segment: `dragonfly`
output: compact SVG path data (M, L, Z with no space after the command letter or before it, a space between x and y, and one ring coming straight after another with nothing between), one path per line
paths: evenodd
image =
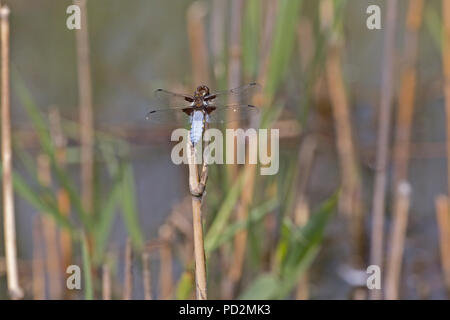
M252 105L242 103L242 101L249 97L260 88L257 83L251 83L246 85L229 90L213 92L205 85L201 85L197 87L193 95L176 93L162 89L157 89L154 94L158 100L164 103L168 101L179 101L179 105L171 107L150 110L146 116L147 120L157 123L186 124L190 125L190 141L195 146L202 138L206 125L212 123L217 123L221 124L239 120L250 119L258 114L258 108Z

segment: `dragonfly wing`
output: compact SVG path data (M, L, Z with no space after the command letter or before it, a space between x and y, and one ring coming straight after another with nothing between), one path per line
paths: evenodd
M211 94L204 98L206 101L210 102L215 105L225 105L233 103L234 104L241 104L249 101L254 94L259 91L261 87L256 83L252 83L242 86L229 90L219 91Z
M208 123L228 123L238 121L250 120L258 116L259 112L258 108L252 105L244 104L230 104L232 105L220 106L216 107L212 106L209 108L213 109L208 115Z
M162 89L156 89L154 93L155 97L164 104L169 104L176 103L176 101L181 103L182 102L186 103L186 104L194 101L193 97L188 95L173 92Z
M190 115L193 109L189 107L172 107L174 108L156 109L151 110L147 113L146 118L149 122L155 125L171 125L175 126L179 125L184 126L190 123Z

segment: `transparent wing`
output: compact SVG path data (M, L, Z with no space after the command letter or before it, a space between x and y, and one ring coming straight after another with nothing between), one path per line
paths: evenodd
M174 104L179 103L180 105L183 101L187 105L194 100L192 96L187 95L173 92L165 90L166 89L159 89L155 90L154 94L157 99L164 104Z
M252 120L259 115L259 110L256 106L241 104L243 105L235 104L230 105L216 107L208 116L208 122L211 123L220 123L218 124L240 121Z
M189 113L192 108L186 107L170 107L172 108L156 109L151 110L147 113L146 118L151 124L156 125L163 125L184 126L190 123L190 118Z
M216 106L224 106L231 103L236 104L241 104L249 102L254 93L258 92L261 87L256 83L251 83L246 85L242 86L229 90L219 91L211 94L205 97L205 100Z

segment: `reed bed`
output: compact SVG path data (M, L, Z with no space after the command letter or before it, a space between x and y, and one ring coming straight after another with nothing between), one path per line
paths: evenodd
M436 260L427 245L439 243L443 284L449 288L449 212L447 195L435 198L438 236L429 241L420 225L425 219L415 197L421 170L410 170L421 162L450 157L443 142L415 141L430 126L414 123L426 117L416 105L425 105L439 80L428 81L422 60L427 54L420 44L426 36L437 45L429 51L442 56L443 67L445 107L448 119L450 18L448 1L409 0L405 15L397 1L388 1L383 9L382 30L353 32L355 22L350 19L352 1L242 0L204 2L195 1L172 11L182 16L183 53L166 67L163 56L176 53L177 42L152 38L156 19L147 19L141 26L127 25L130 30L146 30L123 41L129 51L118 60L105 51L98 51L107 42L98 15L99 6L95 1L73 1L86 13L89 5L89 28L86 14L82 14L82 29L73 33L72 58L78 91L72 104L76 105L75 122L65 116L70 108L48 97L44 89L38 92L25 64L9 64L8 16L2 8L1 33L2 57L2 167L5 217L9 226L14 217L13 194L40 215L33 219L33 259L28 263L17 259L15 227L5 227L5 269L10 297L46 298L89 299L311 299L327 296L337 274L328 266L350 266L352 278L332 290L338 297L399 299L413 297L427 279L426 271L420 271L421 252L426 251L427 266ZM175 186L175 167L161 167L153 158L142 166L142 153L168 154L169 130L132 129L119 122L110 132L95 124L114 107L102 97L120 98L124 91L148 95L153 86L186 89L187 93L202 83L216 91L255 81L263 88L246 102L258 106L260 116L250 122L255 128L280 129L279 172L273 176L259 175L260 165L196 165L194 145L188 146L189 170L180 170L180 187ZM373 87L353 77L359 70L358 60L353 60L355 39L375 37L384 37L380 79ZM358 276L370 263L383 267L387 258L383 292L367 291ZM56 284L71 263L83 267L83 291L72 292ZM167 78L141 83L144 69L135 65L142 51L150 62L171 74ZM32 126L11 131L8 73L19 110ZM171 181L153 182L145 191L143 172L156 172ZM152 42L151 50L162 50L157 62L151 52L133 49L133 38L139 46ZM163 198L161 207L152 201L164 194L167 183L177 199ZM398 95L395 79L397 57L402 59ZM131 103L120 109L123 117L136 113ZM363 209L372 206L372 221L367 226ZM398 33L395 21L405 18L405 33ZM426 237L420 252L407 247ZM394 133L392 156L392 175L390 169L390 131ZM114 94L105 94L103 83L114 84ZM396 56L397 35L401 35L402 53ZM143 19L129 4L136 25ZM405 279L411 279L415 291L406 291ZM394 102L398 102L395 122L390 121ZM375 89L381 94L379 103L372 107ZM118 226L126 231L124 239L117 239ZM366 140L372 134L377 136L376 147ZM19 287L32 274L32 286ZM235 120L228 128L240 127L243 123ZM391 232L385 242L385 226ZM391 180L392 198L387 196ZM436 4L442 5L442 19ZM432 286L434 297L440 288ZM122 280L116 270L124 270ZM436 152L423 156L430 148ZM393 216L385 219L392 207ZM143 71L134 79L136 69ZM59 73L54 65L48 69ZM421 83L429 81L431 89ZM366 200L372 191L372 202Z

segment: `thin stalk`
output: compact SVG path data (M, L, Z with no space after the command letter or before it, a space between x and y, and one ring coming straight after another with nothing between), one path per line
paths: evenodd
M13 186L11 136L10 92L9 65L9 15L10 11L7 6L0 7L1 31L1 99L2 145L3 189L4 233L5 250L7 273L7 282L9 294L12 299L19 299L23 297L23 292L19 284L16 242L14 201Z
M46 287L45 278L45 268L44 257L43 238L42 233L41 216L34 217L33 226L33 249L32 272L32 282L33 300L44 300L45 298Z
M105 300L111 300L111 294L112 290L111 283L111 276L110 267L108 263L104 263L102 267L102 299Z
M351 250L350 264L356 269L362 269L364 265L364 222L362 196L362 185L359 172L358 159L354 142L352 128L351 111L345 87L341 58L341 53L342 41L337 30L332 29L334 17L334 14L332 1L321 1L323 21L321 21L324 26L325 31L331 32L330 40L326 60L326 78L331 101L336 133L336 142L340 165L342 191L339 200L339 210L347 220L351 237L349 239Z
M436 198L436 209L437 219L439 230L439 238L441 257L441 261L444 279L444 281L448 294L450 294L450 213L450 209L449 198L442 195Z
M144 250L142 254L142 265L143 279L144 295L144 299L147 300L152 300L151 283L150 259L150 256L148 251L144 248L143 250Z
M408 218L408 213L410 202L410 185L406 181L398 185L396 200L395 214L390 241L391 246L388 258L385 287L385 299L392 300L398 299L399 291L399 286L403 254Z
M67 140L62 130L60 113L57 107L51 107L49 114L49 122L51 135L56 148L56 160L59 166L63 168L66 166ZM71 264L72 256L72 239L70 234L67 230L63 229L60 234L61 256L62 265L64 271ZM57 190L58 207L59 211L66 217L69 218L70 214L70 199L67 190L61 187Z
M442 56L444 71L444 90L445 100L446 116L447 138L447 159L448 189L448 193L450 197L450 1L444 0L442 1L443 29L443 37Z
M200 177L199 174L196 159L196 154L194 146L189 142L188 148L189 172L189 183L192 199L193 221L194 250L195 266L196 296L198 300L207 300L207 287L206 262L205 255L203 234L202 213L201 208L202 200L206 186L206 182L208 177L208 168L206 160L203 162L202 171Z
M171 244L172 239L173 235L172 226L165 224L160 227L159 232L159 236L162 243L160 247L160 288L161 292L160 294L160 298L166 300L172 298L173 292L173 273L172 268L173 258Z
M132 298L133 284L133 269L132 271L133 263L133 256L132 243L130 238L128 238L126 243L125 254L125 262L124 281L123 300L131 300Z
M94 121L92 97L91 70L89 56L89 42L86 0L74 0L74 4L79 6L81 11L81 28L76 31L77 63L78 70L79 102L80 139L81 149L81 175L82 197L85 211L92 212L93 207L94 165L94 158L93 154L94 142Z
M391 116L393 89L394 46L395 42L396 19L397 13L397 0L392 0L387 2L386 22L382 64L381 95L380 104L377 143L376 166L376 172L372 204L373 208L372 217L372 223L370 260L370 264L379 266L381 269L383 265L384 217L387 175L387 168L389 157L389 141L391 122ZM381 290L374 289L370 291L372 299L381 299L382 295Z
M57 231L55 223L49 216L42 212L43 217L42 218L44 241L47 255L46 264L46 268L49 281L49 299L60 299L62 291L61 283L62 277L61 271L59 250L57 245L58 243ZM49 187L51 186L51 180L50 159L44 154L40 154L37 159L38 175L39 182L42 186Z
M205 28L204 18L206 14L206 10L203 3L196 1L189 8L187 12L187 27L193 72L193 82L198 85L203 84L209 84L208 51L205 39L207 38Z
M416 70L418 43L418 31L421 25L424 0L410 0L407 15L405 40L403 52L403 60L405 64L401 77L401 83L398 102L398 109L396 121L396 126L393 163L394 173L393 183L395 192L394 197L394 206L393 221L390 242L391 247L390 249L386 274L386 299L398 299L400 277L408 217L410 185L407 183L410 151L410 140L414 108L414 103L416 84Z

